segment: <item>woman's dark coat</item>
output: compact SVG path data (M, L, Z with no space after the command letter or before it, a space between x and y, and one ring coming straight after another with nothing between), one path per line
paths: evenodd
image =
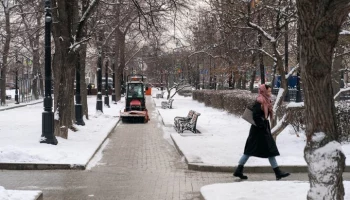
M280 155L278 149L274 140L271 134L271 130L269 122L264 116L264 111L262 110L262 106L260 103L256 102L253 107L253 118L255 122L256 126L252 124L249 134L245 147L244 154L257 157L266 158Z

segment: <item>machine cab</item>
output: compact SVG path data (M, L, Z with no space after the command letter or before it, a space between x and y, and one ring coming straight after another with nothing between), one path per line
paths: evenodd
M130 111L134 110L138 111L142 111L146 110L145 99L145 92L143 76L138 76L133 75L128 77L129 82L127 82L126 88L126 92L125 99L126 97L125 103L126 103L125 107L125 111Z
M127 84L127 92L126 90L127 95L126 95L128 99L131 98L144 98L144 87L142 82L131 82Z

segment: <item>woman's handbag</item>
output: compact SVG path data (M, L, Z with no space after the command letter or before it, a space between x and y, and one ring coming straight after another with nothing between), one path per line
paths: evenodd
M248 105L244 112L242 116L242 118L251 124L255 126L256 126L255 122L253 118L253 105Z

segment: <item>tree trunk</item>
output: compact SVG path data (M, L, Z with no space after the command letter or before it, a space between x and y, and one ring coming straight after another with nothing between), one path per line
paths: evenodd
M247 81L246 76L247 78L247 71L244 71L243 74L242 85L242 89L245 90L246 90L246 85Z
M238 89L242 89L242 74L240 71L238 74L237 84L236 82L236 88Z
M339 200L344 200L344 190L342 174L345 167L345 157L338 142L339 132L336 126L336 119L331 76L333 51L338 39L341 27L349 12L349 0L329 1L321 1L297 0L297 5L299 18L300 50L300 64L303 80L303 84L305 99L305 113L307 142L304 151L304 157L309 167L309 173L310 189L307 196L308 200L328 199Z
M229 82L228 80L229 88L230 89L234 89L233 82L233 73L231 70L229 77Z
M123 42L120 40L122 39L120 35L121 32L120 31L116 31L115 35L116 37L116 41L118 41L115 45L115 53L114 57L115 61L115 82L115 88L116 102L120 101L121 99L122 82L123 76L123 70L121 69L121 65L119 64L120 54L120 49ZM126 47L121 47L124 48Z
M39 79L38 77L39 81L40 93L43 98L44 96L44 82L42 74L43 65L41 62L38 73L39 75Z
M254 87L254 85L256 74L256 70L253 70L251 77L249 89L251 90L249 91L253 91Z
M265 73L264 58L264 54L260 51L259 50L258 56L259 60L259 64L260 74L261 84L265 84ZM262 33L259 32L258 35L258 47L261 49L263 49L263 42ZM259 12L258 17L258 24L260 27L261 23L261 15Z
M126 87L126 81L128 80L123 80L123 74L125 66L126 61L125 60L125 47L126 39L124 34L122 34L122 32L117 33L119 34L118 39L119 37L119 46L120 44L119 51L119 56L120 62L119 66L117 70L116 77L116 101L119 101L121 98L121 89L122 82Z
M81 97L82 103L83 115L85 115L86 119L89 119L88 109L87 94L87 87L85 78L86 70L86 49L87 45L85 44L83 45L82 46L82 50L81 50L79 58L80 58L80 72L81 76L80 83Z
M32 58L33 64L33 72L34 78L31 83L32 95L33 93L34 99L39 99L38 90L38 80L39 78L38 73L40 66L40 53L39 49L40 41L40 33L41 32L37 31L34 33L31 32L31 28L32 28L28 23L26 18L26 14L22 14L21 16L30 45L31 48L33 52ZM41 21L42 15L38 13L36 13L36 21L35 28L39 30L41 25ZM36 9L38 12L41 8L41 4L37 2ZM21 13L24 13L23 6L24 5L20 5L19 8Z
M6 32L5 43L3 47L3 53L1 73L1 104L0 102L1 105L5 105L6 103L6 78L8 62L8 58L10 47L11 38L10 19L10 12L9 8L4 6L5 20L5 30Z
M87 44L85 43L84 42L81 46L81 51L79 52L80 66L80 76L81 74L80 83L81 99L82 103L83 115L85 115L86 119L89 119L88 109L87 96L87 87L85 78L86 74L86 62L87 48ZM82 3L82 13L85 13L88 8L89 4L89 0L83 0ZM82 30L82 37L86 37L87 35L87 28L86 28Z
M283 61L282 57L278 54L276 45L275 47L274 45L275 55L275 57L277 61L276 63L276 67L281 75L281 83L279 93L282 92L279 99L276 99L276 101L274 107L274 117L271 122L271 126L272 128L276 126L277 122L277 114L280 109L281 108L284 101L284 98L287 93L288 90L287 85L287 81L285 78L285 72L284 68Z
M70 1L70 2L63 0L53 0L58 4L53 4L53 7L57 7L57 12L53 12L53 19L58 23L53 23L53 36L55 44L54 68L55 92L55 113L60 117L55 119L55 135L67 139L68 137L68 128L71 128L73 124L72 117L72 112L74 97L73 86L74 88L74 73L76 61L73 54L69 52L69 48L72 42L72 20L69 16L72 14L72 10L74 2Z
M33 80L33 94L35 99L39 99L38 88L38 82L39 78L38 74L40 67L40 55L39 48L40 38L40 34L39 30L36 34L34 41L33 54L33 73L35 76L35 78ZM38 16L37 20L38 22L38 27L39 25L40 19Z

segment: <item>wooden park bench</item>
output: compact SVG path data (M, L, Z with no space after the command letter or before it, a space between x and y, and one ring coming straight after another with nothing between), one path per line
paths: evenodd
M175 127L175 128L178 133L182 133L186 130L188 130L194 133L201 133L197 130L196 126L198 118L201 114L197 112L193 111L192 118L191 116L190 120L189 120L185 118L184 117L182 121L181 118L174 119ZM176 120L176 124L175 122Z
M167 101L162 101L161 104L161 108L166 109L167 108L172 109L172 104L174 100L175 99L170 99Z

